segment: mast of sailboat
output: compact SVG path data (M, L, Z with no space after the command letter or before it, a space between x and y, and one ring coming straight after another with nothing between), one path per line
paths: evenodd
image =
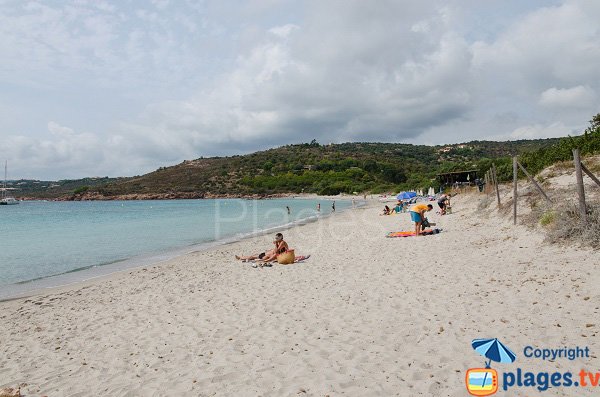
M2 199L4 199L6 194L6 190L7 172L7 160L5 160L5 177L3 183L2 195Z

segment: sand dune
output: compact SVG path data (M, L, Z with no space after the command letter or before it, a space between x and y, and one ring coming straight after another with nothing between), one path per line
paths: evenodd
M235 253L251 253L270 244L270 236L258 237L182 257L160 265L112 276L106 279L44 295L0 303L0 385L13 386L24 382L24 395L73 396L302 396L465 396L464 375L468 368L482 366L484 359L469 346L473 338L497 337L515 350L520 367L538 371L561 371L598 370L600 289L599 252L544 244L542 236L497 215L495 210L483 213L477 210L477 196L462 195L455 198L453 215L429 217L445 230L437 235L418 238L386 239L385 232L411 228L409 215L379 217L379 203L284 232L287 241L300 254L313 255L304 263L260 269L232 260ZM552 362L523 358L522 347L530 344L541 347L588 346L594 357L577 361L559 360ZM593 389L564 388L547 390L542 395L597 396ZM537 395L536 389L516 388L498 395ZM509 369L511 364L496 364L497 370Z

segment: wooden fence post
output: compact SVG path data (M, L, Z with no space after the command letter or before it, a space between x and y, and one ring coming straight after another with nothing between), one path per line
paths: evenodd
M544 197L550 204L552 201L546 194L541 187L535 180L519 162L517 162L518 165L525 174L529 180Z
M587 209L585 199L585 194L583 181L582 166L580 157L580 153L579 149L573 149L573 157L574 161L576 178L578 195L579 201L579 209L583 224L587 224Z
M581 162L581 166L582 170L600 187L600 180L582 163Z
M513 159L513 219L515 226L517 223L517 197L518 199L517 192L517 183L518 179L517 175L518 173L517 156L514 156Z
M492 177L494 182L497 198L498 203L498 207L502 206L501 205L501 201L500 199L499 188L498 183L496 170L495 163L493 163L492 166Z
M489 172L486 172L484 178L484 187L483 192L487 194L489 193L489 187L490 181L489 176Z

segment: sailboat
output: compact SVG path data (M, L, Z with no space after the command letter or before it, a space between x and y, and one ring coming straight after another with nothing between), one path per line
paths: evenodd
M1 190L2 190L2 194L0 200L0 205L10 205L19 204L19 201L17 200L13 197L9 196L7 192L10 190L6 187L7 179L7 160L5 163L5 176L3 186Z

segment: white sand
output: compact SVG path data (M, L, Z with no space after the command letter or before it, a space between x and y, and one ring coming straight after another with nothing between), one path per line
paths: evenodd
M540 235L492 214L483 218L477 210L477 198L462 195L454 199L453 215L429 217L445 230L439 235L417 238L385 239L385 231L411 229L409 215L379 217L379 206L351 211L283 233L298 254L313 254L306 263L257 270L233 260L234 253L251 253L270 245L269 235L178 258L162 265L128 272L85 286L78 286L48 295L0 303L0 387L26 383L22 391L28 396L288 396L293 395L328 396L465 396L464 375L468 368L482 366L484 359L469 346L473 338L498 337L517 353L518 363L493 365L497 370L574 371L599 369L600 261L598 251L545 245ZM522 347L531 344L540 347L589 346L594 358L551 362L523 358ZM563 388L549 390L539 395L597 396L593 389ZM515 388L497 395L537 395L535 388Z

